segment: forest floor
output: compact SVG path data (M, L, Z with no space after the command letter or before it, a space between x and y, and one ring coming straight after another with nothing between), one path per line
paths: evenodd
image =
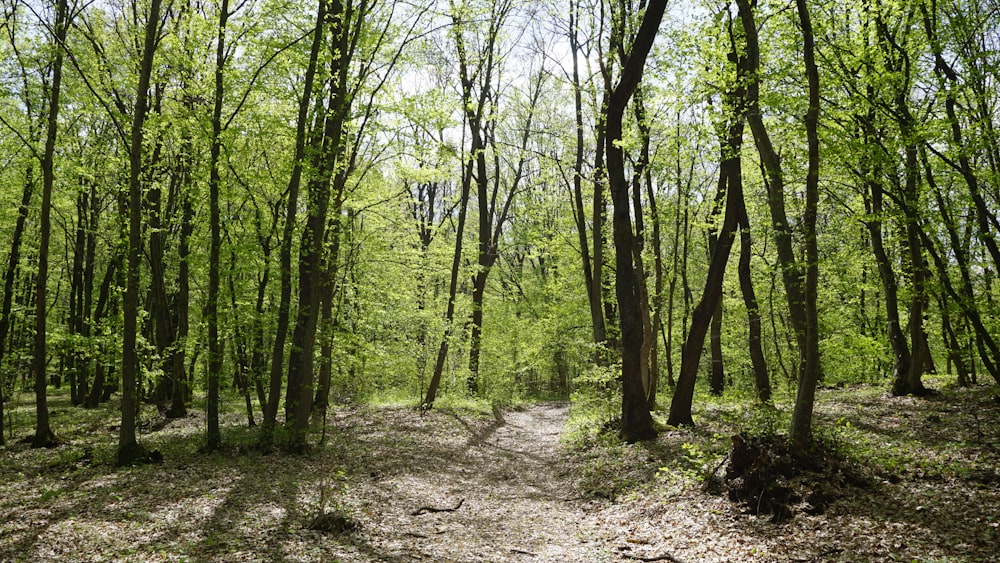
M142 442L164 454L162 464L113 468L116 427L112 410L82 411L69 406L59 394L52 400L53 426L65 445L36 451L17 441L30 434L30 396L19 396L13 414L15 441L0 451L0 561L548 561L571 562L653 561L996 561L1000 549L1000 406L987 389L948 389L930 399L891 398L879 387L822 390L818 397L817 420L826 450L822 463L780 480L792 494L792 517L779 523L729 500L721 487L732 434L783 425L783 412L719 401L698 405L696 429L665 429L655 442L631 446L568 424L569 403L536 403L501 412L446 407L423 414L410 407L340 406L328 416L324 442L305 455L261 454L251 448L255 434L237 414L227 415L222 453L197 454L205 420L200 413L175 421L158 420L154 410L143 410Z

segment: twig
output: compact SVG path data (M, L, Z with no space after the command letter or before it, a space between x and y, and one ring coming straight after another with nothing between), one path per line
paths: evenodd
M411 513L411 516L418 516L427 513L450 512L458 510L463 504L465 499L463 497L454 507L450 508L438 508L430 506L423 506Z
M649 562L668 561L672 563L684 563L667 552L661 555L650 557L646 557L623 553L620 556L627 559L635 560L645 562Z
M514 554L518 554L525 555L533 557L537 557L537 554L532 552L516 548L510 548L510 552Z
M715 467L712 471L705 476L705 481L702 487L703 492L707 491L713 479L718 471L725 463L729 459L730 455L727 453L719 463Z

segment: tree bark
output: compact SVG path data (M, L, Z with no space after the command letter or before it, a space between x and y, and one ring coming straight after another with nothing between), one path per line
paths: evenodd
M745 57L740 54L730 20L729 27L731 46L729 57L736 65L736 81L724 94L724 106L730 114L726 116L727 125L719 131L720 141L720 172L717 192L712 215L717 217L719 207L725 202L722 222L716 234L711 234L709 246L711 254L709 268L701 298L692 315L687 338L682 348L682 363L667 423L674 426L693 425L692 408L695 383L699 367L706 334L721 303L724 275L739 224L740 210L745 208L742 181L741 155L744 124L750 101L746 84L751 61L749 51ZM713 380L713 391L721 392L721 385ZM721 372L712 378L721 377Z
M145 34L131 127L129 154L128 213L128 244L126 284L123 305L124 322L123 327L122 392L122 414L116 464L122 466L145 460L147 453L139 444L136 435L136 417L138 406L136 396L136 387L140 369L136 347L138 328L140 276L142 244L142 193L141 176L143 160L143 129L148 109L148 92L159 31L161 0L150 0L147 16Z
M753 10L748 0L736 0L746 42L747 75L748 79L746 88L747 122L753 134L762 165L766 172L765 181L777 253L778 267L781 273L789 308L789 314L799 354L797 372L801 373L805 369L807 317L804 290L802 284L802 271L796 260L792 242L792 229L787 218L784 195L784 179L780 157L773 145L764 123L759 104L759 78L760 56L758 35Z
M571 0L569 18L569 38L573 64L572 76L573 80L576 135L576 146L573 173L573 208L581 254L582 266L595 346L595 361L599 366L606 362L606 354L601 348L606 345L607 334L604 316L601 288L599 280L595 280L599 275L597 258L592 263L586 224L586 217L583 196L584 156L585 152L584 137L584 119L579 64L579 54L580 48L577 27L580 7L579 0ZM595 243L595 252L600 238L600 222L594 222L593 237ZM598 195L595 188L595 209L597 205L596 199Z
M606 110L607 137L606 146L608 180L614 206L613 221L617 275L616 288L622 344L622 438L630 442L650 439L657 436L641 381L641 363L642 329L636 273L633 266L634 242L630 209L629 186L625 177L624 155L620 142L623 130L623 118L628 102L641 80L646 59L650 51L666 6L666 0L650 0L629 54L623 64L618 84L611 90Z
M790 437L793 443L804 446L812 441L812 416L816 389L820 376L819 328L817 303L818 283L818 262L817 225L819 190L819 172L820 160L818 130L820 103L820 85L818 68L815 61L813 29L806 0L796 0L803 41L803 59L807 79L809 103L805 119L808 149L805 204L803 216L803 234L805 249L805 317L806 323L804 368L799 378L795 403L792 415Z
M207 391L206 404L206 439L203 449L207 451L216 451L222 447L222 439L219 424L219 379L222 368L224 351L219 336L218 318L219 304L221 247L220 174L222 111L224 100L224 69L226 62L226 30L229 14L229 0L221 0L216 33L216 56L214 74L213 108L211 118L209 189L209 212L210 234L209 279L205 309L208 337Z
M328 1L318 0L317 13L309 59L303 81L303 90L299 102L296 130L294 159L288 186L288 198L279 259L280 295L271 363L267 406L264 411L258 447L269 451L273 444L273 436L281 394L286 341L290 319L292 282L291 257L301 181L306 155L306 132L313 89L327 16Z
M751 272L752 246L751 230L746 209L745 203L739 211L738 223L740 230L741 250L738 268L738 275L748 319L748 346L754 377L757 399L762 403L769 403L772 393L768 371L762 345L762 324L757 297L754 289Z
M4 275L4 285L2 299L2 305L0 305L0 363L7 353L8 334L10 329L13 300L15 290L14 283L19 267L22 242L34 186L33 175L33 167L29 165L26 171L25 181L22 190L22 196L12 235L11 247ZM4 425L3 412L5 400L3 387L5 382L0 376L0 445L4 444Z

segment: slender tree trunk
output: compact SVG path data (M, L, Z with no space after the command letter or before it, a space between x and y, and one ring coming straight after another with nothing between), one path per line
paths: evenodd
M335 299L341 264L340 253L342 234L344 230L342 212L342 190L338 189L338 195L335 199L330 221L326 231L328 251L324 263L324 274L321 283L321 315L323 327L321 337L320 365L318 383L312 407L321 420L325 418L329 402L329 396L332 378L334 331L339 322L339 314L335 318L333 305Z
M806 323L804 368L799 378L796 399L791 422L790 438L795 444L804 445L812 441L812 417L816 387L820 377L819 327L817 302L818 284L818 262L817 225L819 190L819 170L820 160L818 130L820 103L820 86L818 69L815 60L813 30L806 0L795 0L803 38L803 59L807 79L809 103L805 119L808 149L805 206L803 217L803 235L805 247L805 317Z
M666 6L666 0L650 0L628 56L622 65L621 78L609 95L606 113L607 137L606 146L608 180L614 206L613 221L616 261L616 288L622 344L622 438L631 442L653 438L656 434L641 381L641 361L642 331L637 279L633 264L633 254L635 246L630 214L629 187L625 177L624 154L620 143L623 131L623 118L628 102L641 80L647 56L651 48Z
M642 328L642 343L640 349L640 371L647 402L651 410L655 406L656 370L651 361L656 344L656 334L653 329L651 314L651 306L647 281L647 274L643 255L645 247L645 227L642 203L642 185L645 181L647 190L652 193L652 177L649 168L651 135L646 116L642 87L637 87L632 104L639 130L642 146L638 160L633 170L632 187L633 214L635 226L634 233L634 265L636 273L640 316Z
M219 420L219 379L222 368L224 353L219 334L218 320L220 280L221 228L220 195L221 176L220 171L223 97L224 93L224 69L226 62L226 30L229 14L229 0L221 0L218 17L213 106L211 121L209 192L210 237L209 278L205 311L208 333L208 343L206 441L203 447L206 452L221 449L222 442Z
M469 24L452 4L452 18L465 115L471 138L471 155L475 168L474 178L478 205L478 235L477 270L473 277L472 308L470 323L469 370L467 385L469 392L474 395L478 393L485 290L488 277L498 257L499 239L524 169L524 153L529 138L534 109L541 92L541 80L536 81L526 125L522 137L521 155L510 187L506 194L501 194L500 157L493 149L494 167L491 179L487 163L487 150L496 146L493 105L497 103L499 92L494 82L497 78L500 60L497 44L513 3L504 0L493 4L485 36L478 41L479 49L474 60L470 60L465 35ZM473 95L478 85L478 96Z
M294 451L302 451L306 445L306 435L311 411L315 379L315 353L321 302L325 231L331 207L332 194L340 205L346 178L341 178L341 173L349 173L349 165L344 162L346 151L343 139L345 122L349 119L351 104L348 89L348 72L351 61L351 47L348 40L351 23L348 18L363 18L364 14L350 14L341 0L333 0L330 4L327 25L330 31L330 79L328 99L323 124L322 140L314 166L315 172L308 185L307 220L301 241L299 264L299 307L292 339L292 348L289 355L288 384L286 403L286 425L291 431L289 447ZM337 193L331 194L335 185Z
M674 302L677 283L681 268L679 259L680 255L681 233L685 233L683 243L686 251L687 241L686 221L682 224L681 211L683 207L686 218L688 200L687 196L688 190L682 179L680 117L679 112L677 116L678 129L676 133L678 142L676 155L675 168L676 181L675 186L677 200L675 206L671 277L669 285L667 305L667 321L665 350L668 384L672 389L676 384L674 375L673 352ZM686 310L687 304L686 294L684 298L685 308L684 317L686 321L687 314ZM686 264L686 255L683 262Z
M234 358L234 384L243 396L246 410L248 427L255 427L256 423L254 415L251 388L251 363L248 342L250 338L246 336L242 329L238 325L233 327L232 346ZM233 318L241 318L237 296L237 291L234 273L237 269L237 254L234 246L230 244L229 263L229 274L227 278L227 282L230 299L230 310ZM229 238L228 229L225 237Z
M771 224L775 239L778 263L789 307L789 316L794 332L799 355L797 370L800 374L805 369L807 319L804 289L802 285L802 272L796 260L793 248L792 231L785 208L784 191L784 179L780 157L773 145L764 123L759 104L759 78L760 54L757 30L753 10L749 0L736 0L746 42L747 77L747 122L753 134L762 165L766 172L765 180L771 217Z
M657 390L660 375L660 371L658 347L656 343L657 335L662 334L663 287L664 283L663 258L661 227L661 220L651 177L651 172L647 171L646 186L652 224L652 234L654 265L654 294L651 300L652 314L650 335L653 342L649 354L649 368L651 384L650 392L648 396L648 404L651 410L656 408ZM669 357L669 347L664 352ZM672 384L672 380L667 382Z
M879 180L875 179L879 174L879 167L875 166L870 174L872 179L865 181L867 194L870 201L868 213L871 218L866 224L870 234L869 239L882 283L887 324L887 331L894 358L894 380L908 372L911 361L910 349L901 325L898 307L898 288L897 279L884 245L881 219L884 213L883 198L883 189Z
M22 191L22 196L12 235L11 248L3 278L4 282L2 301L0 308L0 362L2 362L8 348L8 335L10 331L13 300L15 289L14 283L20 261L21 246L34 185L33 176L33 168L30 164L26 170L25 180ZM4 392L5 379L0 375L0 446L5 443L3 410L5 401Z
M605 275L605 250L607 246L606 234L607 210L605 190L606 176L605 150L607 134L605 112L600 112L596 118L595 149L593 177L593 205L592 209L593 239L593 292L599 296L604 318L604 344L599 351L604 357L603 363L607 363L609 351L619 348L620 339L617 335L618 331L614 306L614 300L611 294L609 278ZM609 93L605 91L602 103L603 108L607 107Z
M273 444L273 435L281 393L285 346L290 318L292 283L291 257L301 180L306 154L306 131L308 123L309 111L320 51L322 46L329 1L321 0L317 3L317 14L309 60L304 78L302 94L299 100L295 142L295 152L288 188L288 201L279 259L280 279L280 296L271 365L268 398L264 413L259 443L260 449L269 450Z
M108 312L111 307L110 301L112 284L116 279L121 277L121 262L123 258L119 255L115 255L109 264L101 283L93 317L93 323L95 327L99 327L104 319L108 316ZM87 397L84 407L90 409L97 408L102 401L106 386L107 359L101 355L98 359L93 384Z
M84 303L84 278L86 257L90 191L86 181L81 181L77 187L76 207L77 215L73 246L72 270L68 318L68 330L75 340L69 353L70 362L69 371L72 405L80 405L85 400L88 380L86 353L82 350L83 346L85 320Z
M573 207L581 253L584 278L591 318L594 342L597 347L595 351L595 363L602 364L607 359L601 348L605 343L607 338L600 284L594 282L597 269L596 259L592 264L586 225L587 224L583 198L583 170L585 149L584 138L584 119L582 97L582 89L579 70L579 40L577 34L577 23L580 9L579 0L571 0L569 19L569 37L573 63L573 75L576 140L573 185ZM600 238L599 223L595 223L593 237L596 243Z
M736 81L724 94L724 107L727 112L727 125L720 129L720 174L713 212L713 220L718 214L718 207L725 202L722 224L710 237L709 247L711 254L705 285L701 298L692 315L688 336L682 348L682 363L667 423L676 426L694 424L691 413L695 383L707 331L721 304L724 276L741 214L745 209L742 181L741 154L745 119L752 108L747 77L751 75L752 54L748 45L746 55L742 55L732 38L730 58L736 65ZM713 381L713 391L721 392L721 382ZM713 380L722 379L721 369L719 374L713 374ZM715 350L713 355L721 355L721 350ZM734 36L730 20L730 37Z
M762 346L762 324L757 297L754 289L751 272L752 246L751 228L745 204L739 210L738 222L740 230L741 249L738 270L738 275L748 319L748 348L751 360L757 397L762 404L770 402L772 392L770 383L770 379Z
M455 304L457 296L458 281L461 265L461 258L465 225L468 205L471 193L471 169L472 165L471 160L465 167L462 177L462 187L460 199L458 220L455 237L455 245L450 274L448 302L445 317L445 331L436 358L434 370L421 406L424 411L432 408L439 388L444 369L454 325Z
M733 163L734 159L739 160L739 146L733 147L729 141L736 140L732 135L727 139L726 130L720 136L720 161L730 163L726 165L720 165L718 186L713 208L710 214L708 240L708 260L711 261L717 249L719 236L716 231L719 216L726 199L729 183L737 180L732 175L735 166L740 165L740 161ZM721 335L724 311L722 298L720 297L712 309L711 320L709 328L710 354L709 388L712 395L720 396L724 393L725 383L725 369L722 353ZM735 127L742 128L741 116L737 115L732 118ZM724 279L720 279L718 283L723 284Z
M180 418L187 415L186 398L185 362L189 331L190 283L190 242L194 229L194 217L195 213L191 193L192 184L190 155L191 147L189 140L185 145L186 149L179 167L181 220L178 253L177 292L175 297L176 323L176 333L175 344L169 354L170 386L170 405L165 414L169 418Z
M960 339L951 320L951 313L949 305L943 296L939 296L938 302L941 313L941 320L942 334L946 345L948 362L948 373L950 376L951 368L953 364L957 373L957 384L961 387L966 387L970 385L970 379L967 368Z
M41 164L43 181L40 214L40 236L38 253L35 301L35 333L33 369L35 378L36 416L36 431L32 443L33 447L51 447L58 442L50 427L47 400L47 320L49 248L51 235L51 203L54 181L54 159L58 128L62 72L67 28L69 24L67 0L57 0L54 27L55 36L53 40L55 56L51 69L51 82L45 146Z
M695 382L700 362L705 337L715 310L722 297L722 284L730 251L733 245L737 225L736 214L737 200L743 197L739 183L727 181L725 213L718 240L709 265L709 269L701 299L693 311L687 338L682 349L682 363L667 423L674 426L693 425L691 413ZM728 169L726 177L730 179L735 171L732 158L725 160L723 166Z
M723 395L725 387L725 367L723 358L721 330L722 329L724 312L723 303L723 299L720 298L713 312L710 327L710 354L711 360L710 391L712 395L719 396Z
M147 456L145 449L139 445L136 436L136 416L137 412L136 387L140 369L136 347L138 328L140 276L142 243L142 190L141 181L143 146L143 129L148 107L148 93L159 29L161 0L150 0L147 16L145 34L132 121L129 154L128 210L129 214L127 274L123 308L124 321L123 330L122 387L122 414L116 463L121 466L141 461Z

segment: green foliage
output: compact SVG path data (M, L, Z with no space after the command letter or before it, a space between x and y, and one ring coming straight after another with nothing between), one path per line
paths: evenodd
M585 496L613 499L633 491L639 486L647 482L652 471L649 452L640 445L623 443L615 434L601 433L588 439L575 442L572 446L578 453L578 474L577 489Z
M593 433L609 427L619 418L621 405L620 364L613 364L609 366L593 365L574 379L571 400L572 407L570 423L571 433Z

